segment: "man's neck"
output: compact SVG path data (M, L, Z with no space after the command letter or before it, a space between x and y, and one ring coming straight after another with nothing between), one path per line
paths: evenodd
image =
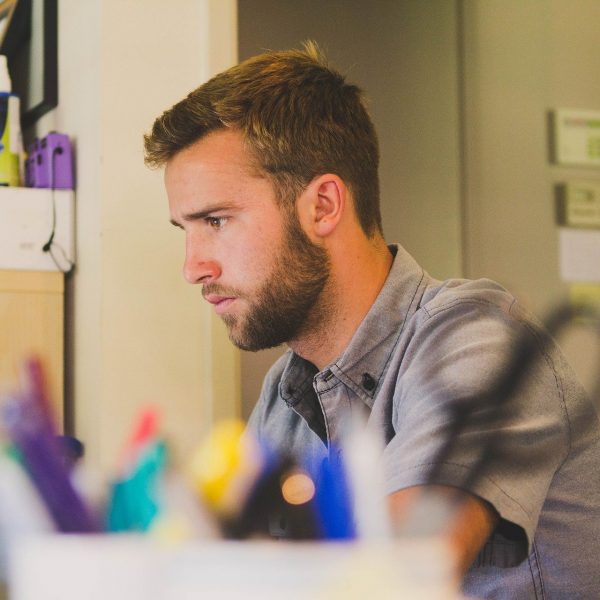
M291 341L288 345L295 353L314 364L320 371L344 352L359 326L375 301L385 282L393 261L393 257L382 238L378 238L355 246L348 246L353 249L349 252L344 249L336 252L334 248L331 254L332 270L331 278L323 292L320 309L321 317L297 340Z

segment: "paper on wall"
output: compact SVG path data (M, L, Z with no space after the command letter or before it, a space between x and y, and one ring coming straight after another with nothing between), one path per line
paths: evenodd
M600 282L600 230L588 230L565 228L561 228L559 234L560 275L562 280L568 282L584 282L595 283Z

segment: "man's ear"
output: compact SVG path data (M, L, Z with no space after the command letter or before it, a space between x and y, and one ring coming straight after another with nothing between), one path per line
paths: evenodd
M317 177L309 184L298 200L299 219L310 237L314 236L320 238L329 236L337 227L345 211L349 192L347 187L341 178L333 174L325 174Z

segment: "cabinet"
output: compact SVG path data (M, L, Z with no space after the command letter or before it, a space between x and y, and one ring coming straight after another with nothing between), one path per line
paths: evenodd
M0 188L0 392L14 390L18 383L18 372L23 359L33 354L38 355L44 363L50 395L60 427L63 423L64 357L64 274L60 272L50 253L42 250L52 231L57 260L62 263L60 268L67 268L74 260L74 193L70 190L59 190L9 187Z
M34 353L40 356L44 364L52 403L54 404L59 423L62 427L63 415L64 364L64 274L56 271L32 271L0 270L0 390L5 391L12 389L17 385L19 366L24 357Z

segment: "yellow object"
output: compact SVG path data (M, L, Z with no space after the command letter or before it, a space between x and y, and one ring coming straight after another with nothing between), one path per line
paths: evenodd
M20 98L11 92L12 85L8 69L6 56L0 54L0 185L19 186L21 182L22 148L22 138L20 126Z
M193 538L192 537L189 526L183 516L179 515L165 518L158 518L156 524L154 524L150 530L150 535L166 545L176 546Z
M571 304L589 306L600 312L600 283L577 283L569 285L569 300ZM579 322L583 323L587 320L580 316Z
M193 454L190 466L190 474L194 488L208 506L219 513L228 516L234 515L243 504L262 466L262 458L258 443L245 432L245 424L240 421L226 421L216 425L212 432Z

